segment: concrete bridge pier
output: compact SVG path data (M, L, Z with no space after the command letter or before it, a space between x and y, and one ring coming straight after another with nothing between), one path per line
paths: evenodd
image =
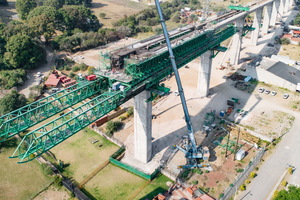
M262 34L264 35L268 33L268 29L269 29L270 22L272 11L272 4L269 4L265 6L264 14L263 19Z
M152 142L151 144L152 136L152 102L146 102L146 100L150 98L150 92L148 91L143 91L143 92L139 94L134 97L134 127L135 153L134 158L144 163L146 163L151 159L152 153Z
M262 16L262 14L263 8L259 9L258 8L255 12L255 14L253 22L253 27L256 29L252 31L251 40L252 45L256 46L257 44L258 39L260 31L260 27Z
M270 26L274 27L276 23L277 15L278 17L279 7L280 1L278 0L274 0L273 3L272 8L272 12L270 22Z
M200 93L200 97L204 97L208 96L209 92L210 79L211 73L212 63L212 59L213 51L210 50L201 55L200 60L200 64L198 74L199 72L198 76L197 91L199 95Z
M236 28L237 26L238 32L233 36L232 41L232 43L230 55L230 64L234 65L238 63L240 55L241 47L242 43L242 39L243 29L245 21L245 18L240 18L235 21Z
M285 0L284 9L284 13L288 12L290 4L290 0Z
M290 3L289 6L291 9L293 6L294 0L290 0L289 3Z
M280 20L281 19L283 15L284 11L285 0L280 0L279 8L278 12Z

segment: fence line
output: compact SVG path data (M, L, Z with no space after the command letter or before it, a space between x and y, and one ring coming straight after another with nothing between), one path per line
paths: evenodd
M248 177L251 171L252 172L256 166L260 163L261 159L265 152L265 149L263 148L250 163L244 170L244 172L238 176L234 182L233 182L229 188L228 187L224 193L224 196L219 200L227 200L234 195L239 188L244 182Z

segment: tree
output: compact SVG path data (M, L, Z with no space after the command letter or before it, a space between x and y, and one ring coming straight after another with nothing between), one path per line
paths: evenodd
M5 95L4 97L0 99L0 115L3 115L13 111L13 110L17 109L26 105L27 101L26 97L22 94L19 94L16 90L12 90L10 94Z
M300 14L298 14L294 20L294 25L300 26Z
M7 41L11 36L19 34L20 35L26 35L32 38L36 37L36 34L34 30L26 24L23 23L19 21L11 21L5 28L3 31L3 38L4 36Z
M4 55L4 61L6 65L12 68L16 68L31 69L35 67L37 63L41 61L44 57L45 59L45 54L42 48L33 41L29 36L25 35L15 35L11 37L10 37L5 46L6 50L5 54Z
M100 23L97 18L94 14L92 14L91 10L83 6L64 6L64 7L59 10L59 11L62 15L63 23L67 31L68 30L74 30L72 29L78 28L82 30L83 31L88 31L93 30L91 31L96 31L101 27Z
M57 9L61 8L64 4L64 0L46 0L43 5L45 6L49 6L53 7Z
M278 192L273 199L276 200L295 200L299 199L300 195L300 188L295 186L290 186L289 185L288 190L286 190L284 189Z
M33 10L37 5L35 0L17 0L16 3L16 8L20 18L24 20L28 17L27 16L31 10Z
M119 38L123 38L127 37L131 35L132 31L129 27L125 26L122 26L118 27L116 31L117 31L117 34Z
M106 17L106 13L100 13L99 16L100 18L104 19Z
M38 36L44 35L46 42L48 42L52 37L55 33L55 30L61 30L63 29L60 24L61 24L61 18L59 13L54 7L48 6L39 6L41 7L37 7L30 12L27 18L29 26L33 28L36 32Z

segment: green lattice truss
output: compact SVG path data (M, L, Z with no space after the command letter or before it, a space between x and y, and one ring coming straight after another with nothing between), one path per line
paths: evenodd
M124 92L106 92L81 106L71 111L41 127L32 131L25 136L17 148L12 157L16 157L20 159L19 163L27 162L34 159L57 145L69 137L73 135L96 120L113 110L131 98L144 90L149 89L158 84L164 78L173 73L168 53L165 52L153 58L144 61L138 64L126 66L126 70L133 78L131 82L126 85ZM227 39L236 33L237 29L231 25L227 27L216 31L209 31L201 35L199 35L175 47L174 52L178 68L180 68L209 50L217 49L221 42ZM116 80L109 80L102 78L108 82L113 82ZM28 115L31 116L34 111L29 111ZM87 85L88 88L93 86ZM70 106L70 103L65 106ZM66 105L61 102L60 104ZM48 112L40 110L42 112Z
M80 102L85 99L99 92L102 87L100 79L93 82L83 81L76 85L70 87L64 90L58 92L40 100L0 117L0 139L4 140L13 136L18 133L23 131L32 126L54 115L75 104Z

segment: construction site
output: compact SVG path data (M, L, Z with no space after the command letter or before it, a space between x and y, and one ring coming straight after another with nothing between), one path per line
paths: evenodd
M167 32L160 7L157 7L165 34L155 36L142 41L137 41L129 38L109 45L105 49L82 52L67 56L77 62L96 67L93 74L79 74L73 80L55 69L45 84L51 89L51 93L27 106L1 117L1 128L0 137L2 142L18 135L18 146L10 158L17 158L19 164L42 159L51 166L53 171L63 177L63 185L79 199L153 199L160 193L164 199L175 199L182 194L181 198L194 199L229 199L232 195L249 176L260 162L268 145L284 135L292 128L295 117L289 110L289 102L299 99L299 93L289 91L289 99L282 98L289 90L260 82L252 75L241 75L254 66L244 64L239 60L248 59L256 63L258 48L261 56L265 56L267 43L259 43L261 13L263 8L273 5L273 1L264 1L251 3L247 7L232 6L230 11L220 15L212 21L192 24ZM271 25L271 12L266 12L263 16L269 16L266 36L269 43L274 43L273 35L276 31L277 24ZM252 12L256 13L253 24L245 23L245 17ZM114 123L118 124L117 130L109 132L109 126ZM230 45L225 47L223 43L231 38ZM252 35L250 39L244 38L241 44L242 37ZM264 92L258 89L264 86ZM190 191L184 196L184 190ZM275 101L281 108L275 106ZM212 22L217 23L211 27ZM72 184L70 177L74 180Z

